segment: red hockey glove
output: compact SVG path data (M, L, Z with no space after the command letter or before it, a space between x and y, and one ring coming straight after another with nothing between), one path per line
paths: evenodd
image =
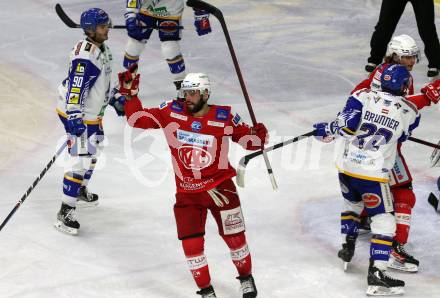
M118 73L119 84L119 88L118 89L120 94L124 96L133 96L137 95L139 90L139 86L140 74L136 74L138 67L139 66L135 63L129 67L129 69L123 72Z
M263 123L257 123L255 126L251 127L251 131L250 133L251 135L255 135L265 144L267 144L269 140L269 137L267 129Z
M421 92L426 95L426 96L429 100L435 104L436 104L439 102L440 96L440 79L428 84L421 89Z

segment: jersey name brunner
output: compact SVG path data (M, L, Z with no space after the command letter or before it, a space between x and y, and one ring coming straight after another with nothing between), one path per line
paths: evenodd
M372 112L368 111L366 111L366 112L363 119L367 121L377 123L381 125L385 126L391 129L396 130L400 123L400 122L389 117L382 115L376 114Z

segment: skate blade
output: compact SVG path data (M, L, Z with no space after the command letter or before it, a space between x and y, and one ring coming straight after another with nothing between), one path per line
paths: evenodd
M62 222L58 220L58 221L54 223L54 227L58 230L62 232L67 234L76 236L78 233L78 229L71 228L64 225L63 222Z
M343 265L343 270L346 272L347 271L349 262L345 262L344 260Z
M366 293L367 296L392 296L403 295L404 293L404 288L402 287L393 287L389 288L380 286L368 286Z
M89 202L81 200L78 200L76 206L76 207L83 208L92 208L98 206L99 202L98 200L97 200L93 202Z
M388 261L387 267L392 269L406 272L410 272L413 273L418 272L418 266L414 264L408 263L402 263L396 260L391 260L391 257L389 263Z

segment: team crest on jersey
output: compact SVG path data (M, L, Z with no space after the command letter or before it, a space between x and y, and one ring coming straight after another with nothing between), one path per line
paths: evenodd
M178 154L179 158L182 163L187 169L196 170L200 170L207 167L212 163L213 159L212 155L206 150L201 148L187 145L182 145L178 150Z
M371 193L366 193L362 195L362 197L365 207L370 209L378 207L381 203L382 202L381 198L377 194Z
M236 126L238 126L241 121L241 117L237 114L236 113L232 120L233 124Z
M221 120L226 121L228 118L229 114L229 110L225 109L217 108L216 111L216 118L217 120Z
M177 112L182 112L183 110L183 105L182 103L177 101L173 101L172 106L171 104L171 109Z
M192 131L199 132L201 130L202 126L201 122L197 121L193 121L191 125L191 127Z

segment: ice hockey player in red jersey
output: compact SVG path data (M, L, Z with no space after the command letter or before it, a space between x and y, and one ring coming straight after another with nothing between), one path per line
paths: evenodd
M143 129L163 129L171 153L177 191L174 209L178 237L181 241L189 268L197 285L200 289L197 293L204 297L216 297L211 281L207 260L204 253L204 239L207 210L211 212L218 226L219 233L229 248L232 260L238 272L243 297L257 297L257 291L252 274L252 263L245 235L245 225L235 184L231 179L237 173L230 164L228 158L229 139L249 150L258 150L267 140L267 130L262 122L251 128L244 123L238 114L232 114L230 106L207 105L211 92L211 86L208 76L202 73L188 73L182 83L182 89L185 96L184 100L175 100L164 102L157 108L143 108L141 102L136 95L129 96L136 93L139 75L126 87L124 76L131 77L128 71L120 75L121 94L126 94L125 115L130 126Z
M411 219L411 211L415 204L416 198L412 188L412 178L406 162L401 151L402 143L399 143L397 152L396 161L391 171L390 180L390 186L394 201L395 216L397 225L396 232L393 243L393 247L389 263L389 267L400 270L414 272L418 272L419 261L405 251L404 245L407 243L410 227ZM380 79L383 71L389 64L400 64L405 66L409 72L412 70L414 65L419 59L419 50L414 40L409 35L400 35L392 38L388 46L387 53L383 64L377 66L368 78L355 87L352 93L364 88L375 90L379 90L381 86ZM416 105L419 110L424 107L438 102L438 96L434 94L438 88L439 82L429 84L423 88L421 94L414 95L414 90L413 79L411 75L408 91L408 95L406 99ZM365 219L365 211L360 218Z

